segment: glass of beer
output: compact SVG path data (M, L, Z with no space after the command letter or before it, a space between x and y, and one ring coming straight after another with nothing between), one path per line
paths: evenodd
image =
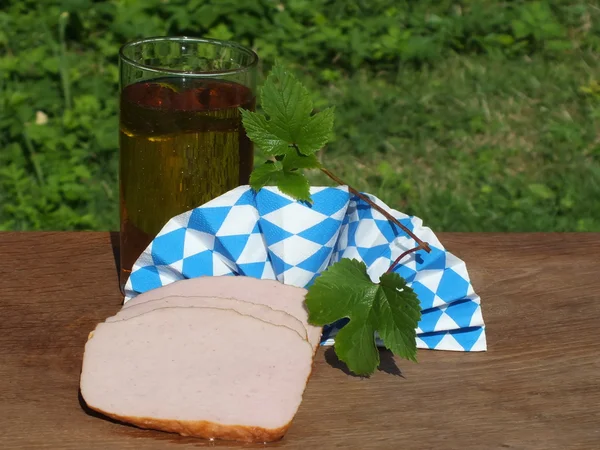
M243 128L239 107L255 110L256 72L258 57L252 50L232 42L186 37L156 37L127 43L120 50L119 66L120 70L120 284L123 289L135 261L170 218L196 207L240 185L248 184L253 162L253 147Z

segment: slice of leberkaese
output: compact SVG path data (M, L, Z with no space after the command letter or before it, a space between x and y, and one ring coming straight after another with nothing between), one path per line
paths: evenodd
M281 310L276 310L262 304L247 302L231 298L196 296L192 297L176 296L171 296L137 304L127 308L123 308L115 315L107 318L104 322L113 322L127 319L150 311L156 309L166 307L208 307L222 309L231 309L240 313L250 315L271 323L278 325L286 326L296 331L302 338L307 339L307 333L303 324L293 316Z
M201 277L179 280L137 295L123 305L123 309L132 307L141 303L171 296L208 296L229 298L267 306L274 309L283 311L297 318L306 328L309 341L313 347L313 353L318 348L322 334L322 328L308 323L308 311L305 304L305 297L308 291L303 288L284 284L275 280L260 279L244 276L201 276Z
M140 427L178 433L185 436L253 442L268 442L282 439L299 407L312 368L313 352L312 346L294 330L228 309L204 307L163 307L124 320L98 324L85 345L80 385L82 397L89 407L107 416Z

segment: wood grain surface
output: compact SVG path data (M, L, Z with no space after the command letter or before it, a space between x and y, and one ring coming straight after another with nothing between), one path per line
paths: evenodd
M226 448L349 449L600 449L600 234L438 234L445 247L466 261L476 292L480 295L487 327L488 353L465 353L419 350L419 364L396 360L384 352L382 370L368 380L347 375L331 350L318 351L316 365L293 426L282 441L267 445L210 442L121 425L88 413L77 395L83 348L88 334L96 324L117 311L121 304L113 247L116 234L81 232L77 233L0 233L0 449L184 449L210 446Z

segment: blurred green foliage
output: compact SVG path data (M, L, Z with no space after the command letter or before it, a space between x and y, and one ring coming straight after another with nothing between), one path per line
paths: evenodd
M135 38L162 35L190 35L234 40L254 48L261 58L263 74L277 57L293 68L313 92L316 106L336 105L335 139L320 156L329 167L356 187L374 193L395 208L418 216L437 231L600 231L600 58L600 9L591 2L580 1L316 0L45 0L4 0L0 12L0 230L65 230L118 229L118 69L117 56L120 45ZM314 184L326 182L318 173L313 175Z

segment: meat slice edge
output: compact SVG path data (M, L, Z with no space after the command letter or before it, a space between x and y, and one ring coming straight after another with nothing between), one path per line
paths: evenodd
M308 339L306 329L302 323L295 317L283 311L274 309L264 305L230 298L197 296L196 297L170 296L164 298L148 301L120 310L117 314L106 319L105 322L113 322L121 320L126 320L130 318L152 310L164 307L208 307L222 309L231 309L243 314L250 315L274 324L285 326L296 331L303 339Z
M307 330L308 339L315 352L319 344L322 334L322 328L308 323L308 313L304 301L307 290L299 287L284 284L275 280L268 280L242 276L204 276L182 280L179 280L169 284L140 294L125 303L123 309L142 303L170 296L209 296L234 298L238 300L265 305L274 309L284 311L300 320Z
M91 334L86 345L80 383L82 396L89 407L110 417L144 428L150 428L204 438L231 439L252 442L266 442L280 439L288 429L299 407L312 367L312 347L294 331L235 311L210 308L174 308L157 309L123 321L99 324Z

